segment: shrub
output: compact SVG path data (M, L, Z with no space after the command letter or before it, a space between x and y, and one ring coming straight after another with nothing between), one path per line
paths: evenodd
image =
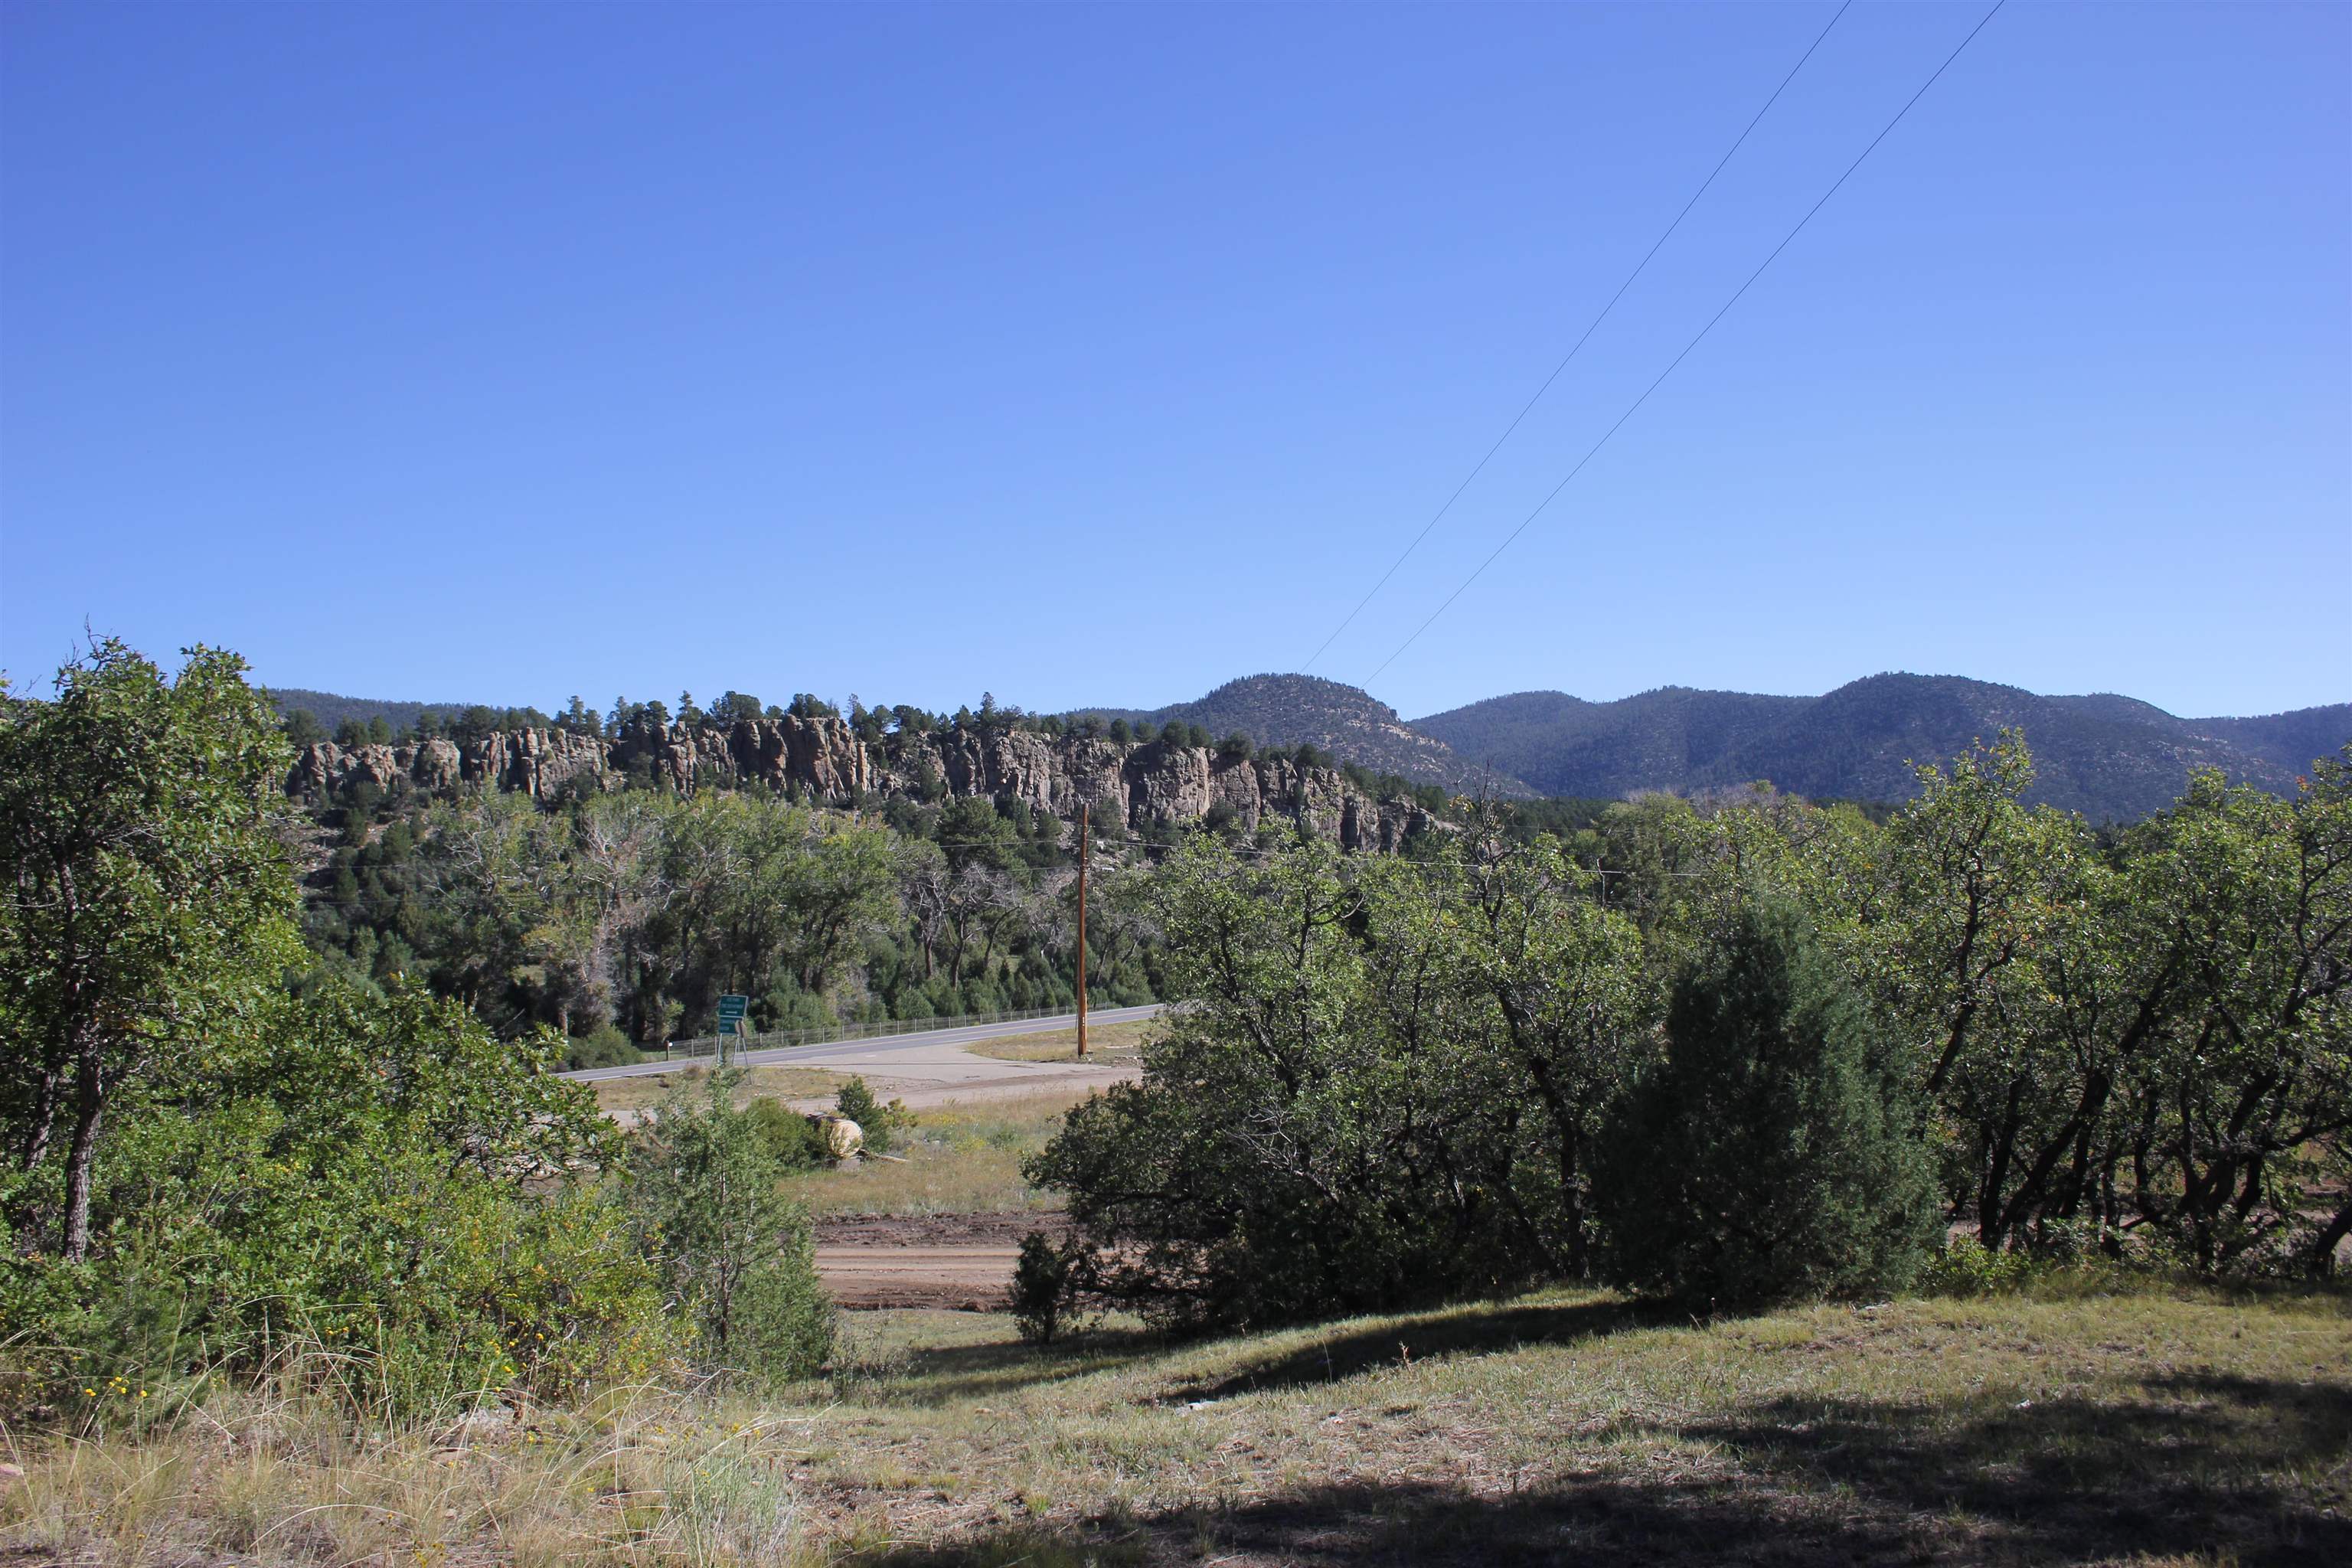
M833 1157L824 1130L807 1118L775 1100L756 1100L745 1110L758 1134L780 1164L788 1171L808 1170L830 1163Z
M1963 1298L2011 1292L2023 1288L2035 1269L2034 1261L2022 1252L1996 1252L1986 1249L1973 1236L1955 1236L1921 1272L1917 1283L1923 1293Z
M407 993L381 997L331 986L310 999L280 998L256 1008L249 1036L215 1040L201 1068L163 1084L107 1132L92 1205L95 1242L86 1262L69 1263L0 1241L0 1321L22 1331L13 1381L71 1409L99 1374L135 1372L152 1385L261 1372L289 1343L311 1342L330 1351L342 1393L373 1408L412 1411L487 1389L520 1389L555 1398L607 1378L639 1376L671 1349L656 1283L596 1173L617 1149L585 1089L541 1072L561 1047L552 1035L501 1043L460 1005ZM14 1177L0 1209L42 1206L25 1184L57 1180L53 1166Z
M896 1132L912 1125L914 1120L898 1100L885 1104L877 1100L861 1077L852 1077L837 1092L836 1104L839 1114L857 1123L863 1133L865 1149L875 1153L887 1153L894 1144Z
M815 1273L811 1229L804 1211L780 1190L789 1167L776 1154L759 1118L731 1102L740 1072L716 1073L700 1087L677 1086L656 1105L635 1141L630 1165L630 1200L643 1250L655 1260L669 1290L695 1324L714 1367L754 1382L773 1384L817 1372L830 1352L835 1331L834 1310Z
M572 1070L635 1064L645 1059L645 1054L618 1028L606 1023L587 1036L571 1038L566 1045L563 1060L564 1070Z
M1706 1309L1748 1308L1801 1297L1881 1293L1908 1285L1926 1258L1938 1212L1927 1162L1893 1082L1893 1048L1792 910L1753 902L1733 915L1728 933L1704 948L1676 983L1668 1009L1666 1052L1616 1108L1605 1129L1600 1198L1607 1272L1622 1286Z
M1091 1277L1092 1249L1077 1237L1058 1245L1041 1232L1032 1231L1023 1238L1008 1302L1021 1338L1026 1342L1043 1346L1053 1342Z

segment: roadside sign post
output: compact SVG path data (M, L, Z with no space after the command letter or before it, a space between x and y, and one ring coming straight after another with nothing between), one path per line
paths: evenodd
M740 1040L748 1010L748 995L728 994L719 997L717 1031L718 1038L718 1064L722 1069L727 1064L730 1039Z

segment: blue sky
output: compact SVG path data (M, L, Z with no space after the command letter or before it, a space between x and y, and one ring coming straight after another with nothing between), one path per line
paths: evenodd
M1833 5L1601 7L45 6L0 7L0 666L37 686L88 625L160 654L198 639L242 650L267 681L383 697L539 703L739 689L955 706L983 690L1034 708L1177 701L1244 672L1298 668L1454 489L1832 15ZM1697 351L1488 574L1371 686L1408 716L1536 687L1606 699L1667 683L1807 693L1885 668L1965 674L2050 691L2122 690L2185 714L2268 711L2352 698L2343 626L2352 567L2352 6L2033 5L2013 0ZM1609 426L1982 15L1982 6L1856 4L1568 373L1315 672L1361 682Z

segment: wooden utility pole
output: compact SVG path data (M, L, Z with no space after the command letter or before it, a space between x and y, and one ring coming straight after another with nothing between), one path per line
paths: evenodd
M1082 1060L1087 1056L1087 993L1086 969L1087 955L1086 936L1087 868L1089 855L1089 827L1090 807L1082 805L1080 857L1077 880L1078 900L1076 963L1076 1055Z

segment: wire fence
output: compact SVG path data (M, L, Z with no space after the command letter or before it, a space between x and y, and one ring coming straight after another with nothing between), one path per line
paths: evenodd
M804 1029L748 1033L732 1037L728 1053L731 1058L745 1052L807 1045L844 1043L949 1028L1019 1022L1072 1015L1074 1008L1067 1005L1055 1007L822 1026ZM721 1037L710 1036L669 1041L664 1054L666 1060L717 1055Z

